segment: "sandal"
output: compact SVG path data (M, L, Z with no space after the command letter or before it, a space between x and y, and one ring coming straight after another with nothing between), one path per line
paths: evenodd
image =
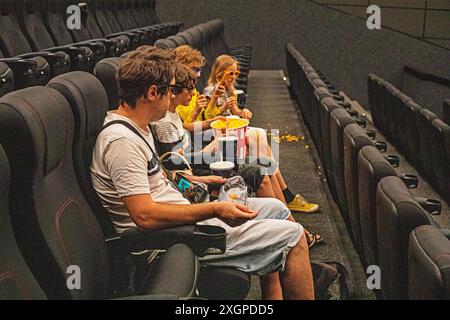
M323 238L321 235L311 232L306 232L307 238L307 242L308 246L310 249L316 244L322 243L323 242Z

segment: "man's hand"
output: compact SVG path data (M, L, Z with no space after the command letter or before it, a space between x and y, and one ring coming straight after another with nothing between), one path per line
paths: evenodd
M218 176L193 176L189 178L192 181L207 184L224 184L226 181L227 180L223 178Z
M251 111L245 108L242 111L240 116L245 119L249 120L251 119L253 115Z
M214 204L214 211L218 219L222 220L225 223L231 227L237 227L255 218L259 214L253 211L246 207L240 204L229 202L218 202Z

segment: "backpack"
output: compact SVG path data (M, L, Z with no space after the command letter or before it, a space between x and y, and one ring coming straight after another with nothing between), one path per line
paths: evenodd
M316 300L350 300L353 294L353 284L345 267L341 263L332 261L333 262L328 261L324 262L312 262L311 264L313 276L315 296Z

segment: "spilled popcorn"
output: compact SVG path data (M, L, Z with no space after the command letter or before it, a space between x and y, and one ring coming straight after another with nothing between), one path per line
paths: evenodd
M275 136L273 137L274 141L278 143L285 142L295 142L304 141L305 139L305 137L296 136L294 135L287 134L280 137L279 136Z

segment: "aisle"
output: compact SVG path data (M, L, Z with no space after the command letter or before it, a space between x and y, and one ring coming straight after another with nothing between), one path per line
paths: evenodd
M315 261L332 260L341 262L346 266L355 284L356 299L373 299L373 295L366 287L366 282L362 267L350 241L342 219L336 205L332 199L327 186L320 172L320 165L315 148L311 143L307 130L297 110L297 105L291 98L282 71L262 71L258 70L250 72L247 105L253 112L254 116L251 125L268 129L280 129L280 136L292 135L290 141L280 142L280 167L289 186L292 191L300 193L311 201L320 205L321 209L319 213L307 215L296 215L296 219L311 231L321 234L325 240L323 244L316 245L311 252L311 259ZM249 299L260 299L259 281L254 279ZM299 141L295 141L297 137L301 137Z

